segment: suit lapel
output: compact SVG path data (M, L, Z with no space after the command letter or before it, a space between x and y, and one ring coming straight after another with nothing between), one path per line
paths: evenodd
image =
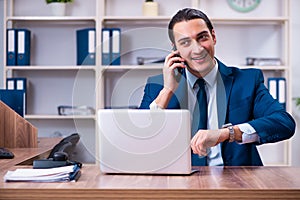
M181 109L188 109L188 94L187 90L188 90L186 77L185 70L184 71L184 72L181 78L177 89L174 94L178 101L180 105L179 104L180 108Z
M233 82L232 69L227 67L221 62L218 60L217 60L219 67L219 72L217 76L217 102L218 116L218 120L219 128L221 128L223 124L225 124L227 110L228 106L228 102L232 87Z

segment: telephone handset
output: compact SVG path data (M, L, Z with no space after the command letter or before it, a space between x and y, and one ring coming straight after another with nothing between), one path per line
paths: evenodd
M175 76L175 78L177 82L179 82L183 73L183 69L184 70L182 67L178 67L174 70ZM175 54L174 57L182 57L178 54ZM177 50L175 46L173 47L173 51L176 51Z

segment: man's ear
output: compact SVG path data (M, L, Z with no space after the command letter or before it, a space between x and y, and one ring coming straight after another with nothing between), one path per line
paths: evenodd
M212 34L211 32L212 36L212 37L214 44L215 45L217 41L216 39L216 35L214 29L212 29Z

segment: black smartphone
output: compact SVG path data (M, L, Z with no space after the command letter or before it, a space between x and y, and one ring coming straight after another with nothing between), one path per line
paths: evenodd
M181 76L183 73L183 71L184 69L180 67L178 67L174 70L175 76L175 78L177 82L179 82L181 78ZM175 54L174 57L182 57L178 54ZM177 50L175 46L174 46L172 50L175 51Z
M179 67L178 67L174 70L175 76L175 78L177 82L179 82L183 73L183 68ZM179 54L175 54L174 57L180 57L180 55Z

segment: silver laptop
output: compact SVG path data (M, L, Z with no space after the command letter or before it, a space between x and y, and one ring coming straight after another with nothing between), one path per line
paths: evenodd
M190 115L189 110L157 110L153 111L149 110L125 109L98 109L99 142L100 170L104 173L119 173L142 174L189 174L192 172L191 167L191 155L190 142L191 138Z

